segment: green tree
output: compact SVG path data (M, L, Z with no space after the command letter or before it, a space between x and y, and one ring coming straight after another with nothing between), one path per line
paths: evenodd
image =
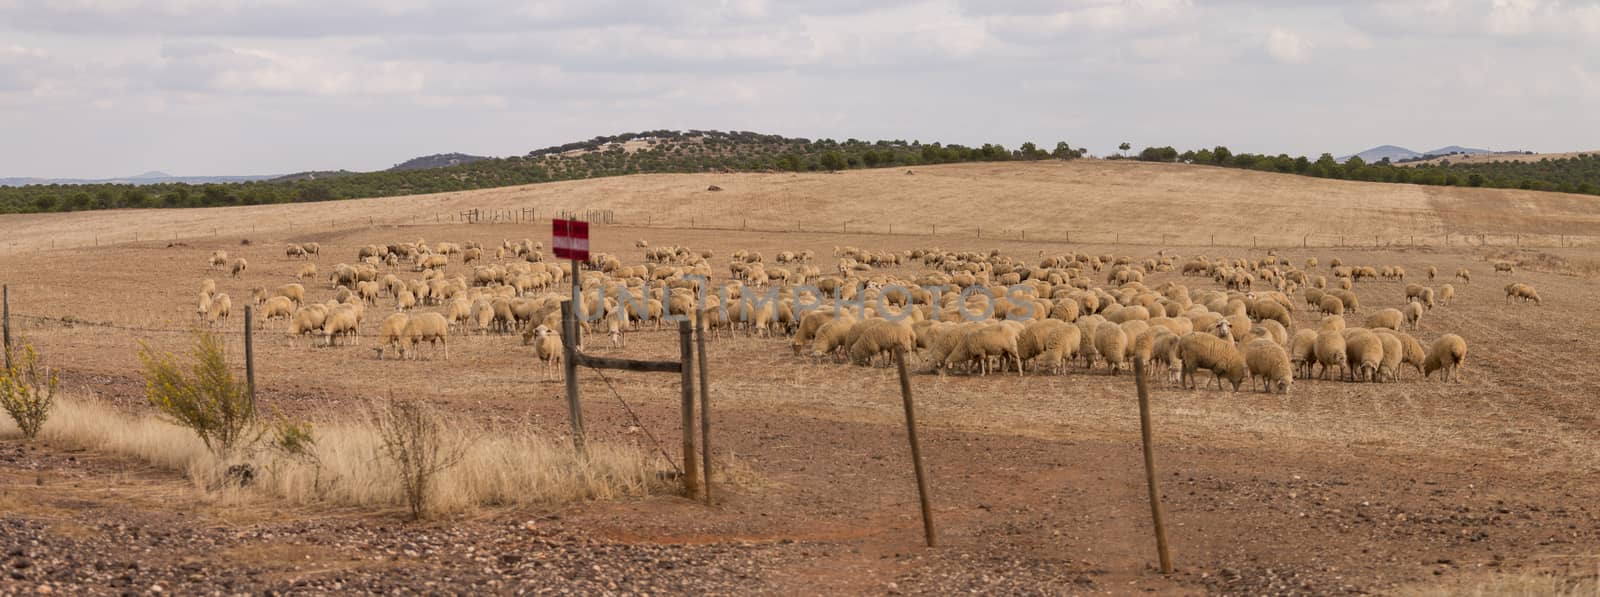
M826 151L819 159L819 165L824 169L830 171L837 171L845 168L846 162L842 155L836 151Z
M1119 152L1127 152L1132 148L1131 143L1127 142L1123 142L1118 146Z
M1233 155L1228 147L1219 145L1212 149L1211 153L1213 157L1213 163L1224 166L1229 165L1232 161Z

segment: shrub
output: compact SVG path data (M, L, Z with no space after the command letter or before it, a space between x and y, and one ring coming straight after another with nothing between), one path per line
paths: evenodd
M48 417L53 406L58 377L56 372L39 364L37 352L31 344L23 344L20 350L6 349L7 366L0 370L0 405L13 419L25 438L34 438Z
M220 457L231 455L235 448L247 443L256 417L255 407L246 386L235 379L227 364L222 340L214 334L202 332L197 335L192 355L193 363L186 368L179 365L173 354L158 354L143 345L139 352L148 399L160 412L177 424L194 432L209 450Z
M401 400L391 398L376 402L371 416L373 425L378 431L384 452L397 470L402 491L413 519L418 519L428 512L428 500L433 490L433 481L438 474L460 462L465 450L463 443L446 436L436 413L421 400Z

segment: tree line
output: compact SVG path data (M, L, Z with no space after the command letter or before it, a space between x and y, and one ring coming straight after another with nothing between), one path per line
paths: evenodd
M603 137L535 150L521 156L487 159L449 167L359 173L342 171L300 173L266 181L207 184L168 183L145 185L115 184L65 185L60 184L0 187L0 213L33 213L125 208L174 208L309 202L460 191L599 177L649 173L753 172L778 171L801 172L896 167L963 162L1061 159L1079 159L1085 152L1060 141L1049 151L1029 141L1014 150L996 143L973 146L898 140L871 141L793 138L738 131L648 131Z
M1535 161L1498 160L1485 162L1453 163L1445 159L1436 164L1401 165L1385 160L1369 163L1357 156L1341 163L1330 154L1324 153L1314 160L1300 156L1233 153L1225 146L1179 152L1171 146L1145 148L1130 159L1155 162L1181 162L1328 178L1375 182L1529 190L1600 195L1600 154L1586 154L1565 158L1546 158ZM1115 160L1124 156L1110 156Z

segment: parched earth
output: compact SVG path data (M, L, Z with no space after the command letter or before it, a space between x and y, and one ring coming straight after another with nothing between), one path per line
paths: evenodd
M0 442L0 594L288 593L827 594L1364 594L1535 569L1592 576L1600 544L1600 432L1594 407L1596 345L1585 325L1588 278L1541 271L1496 278L1478 253L1459 250L1323 250L1282 250L1295 264L1310 256L1367 264L1404 264L1416 277L1431 263L1444 272L1471 266L1477 279L1456 285L1458 301L1427 313L1420 338L1460 333L1471 347L1464 383L1445 384L1412 374L1394 385L1299 380L1289 396L1178 390L1157 383L1152 400L1160 482L1176 572L1163 576L1157 569L1131 378L1075 368L1066 376L914 376L924 452L930 473L939 546L925 547L893 370L818 363L790 354L786 339L723 337L711 345L716 457L748 466L756 480L718 488L715 507L673 495L542 508L499 508L412 524L398 512L302 507L196 488L180 474L110 455L11 440ZM161 243L38 253L0 262L15 313L155 329L182 329L189 320L191 286L213 276L234 296L287 281L299 263L282 258L280 240L319 240L325 268L366 242L398 237L485 241L540 234L527 228L420 226L262 239L245 249L234 238L170 248ZM273 330L256 338L264 403L307 418L335 416L348 403L382 392L425 397L470 420L527 419L535 431L561 437L566 419L560 384L544 382L515 337L461 337L447 361L375 361L368 347L310 348ZM133 410L142 406L132 349L138 339L164 349L181 349L184 335L24 322L17 327L62 369L64 389ZM1093 247L904 237L616 229L596 247L628 256L632 237L717 250L812 248L825 255L842 243L889 250L932 244L954 249L998 248L1020 257L1069 250L1153 256L1156 246ZM640 441L630 428L647 427L675 448L677 382L641 374L611 374L638 419L619 406L604 381L582 374L588 429L601 441ZM251 257L252 273L237 282L204 269L204 256L218 246ZM618 356L645 358L673 354L673 332L640 332ZM1362 281L1355 289L1370 309L1401 304L1403 283ZM1499 286L1513 279L1538 285L1546 305L1505 305ZM1171 273L1147 278L1212 289L1211 281ZM1246 249L1177 248L1180 254L1260 255ZM316 301L332 292L318 282L307 286Z

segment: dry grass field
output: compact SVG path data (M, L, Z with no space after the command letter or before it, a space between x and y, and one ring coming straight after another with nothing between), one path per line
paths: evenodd
M1535 162L1546 159L1564 159L1591 154L1600 153L1600 151L1581 151L1579 152L1536 153L1532 154L1512 153L1505 154L1493 153L1449 156L1399 164L1404 166L1423 165L1433 165L1446 160L1454 164L1462 164L1483 163L1499 161L1514 162Z
M172 466L54 441L0 440L0 547L28 552L6 557L0 593L52 583L69 592L208 591L225 577L231 590L382 591L398 588L496 592L558 587L586 593L1168 593L1593 593L1600 557L1600 366L1588 299L1600 253L1600 201L1582 196L1354 183L1191 166L1082 161L1062 164L969 165L808 175L730 174L639 176L421 197L184 211L101 212L0 218L0 281L10 285L13 328L62 370L65 391L131 413L146 412L135 349L184 350L200 279L210 277L241 306L252 287L286 284L303 261L284 258L283 243L318 241L323 274L367 243L549 239L548 214L575 209L612 209L617 224L595 226L593 248L640 263L634 240L714 250L718 277L732 250L814 250L829 271L834 248L997 250L1033 263L1041 253L1262 257L1271 249L1292 264L1340 257L1348 264L1405 266L1414 282L1435 265L1458 298L1423 315L1419 340L1459 333L1470 347L1460 384L1406 372L1397 384L1297 380L1289 395L1154 387L1152 414L1176 574L1156 573L1132 379L1074 365L1066 375L914 375L941 544L923 548L895 372L793 357L786 338L723 336L709 345L716 460L733 468L714 508L672 495L470 508L425 522L403 524L400 512L205 490ZM367 397L426 398L465 424L566 442L563 385L544 381L531 351L514 336L452 333L449 359L375 360L370 337L357 346L313 347L273 323L255 337L258 384L269 408L337 430ZM599 441L677 455L678 381L668 375L580 371L589 433ZM674 331L631 333L626 349L589 348L605 357L672 358L677 350ZM459 210L538 207L540 220L523 224L450 224ZM1366 312L1404 305L1403 282L1363 280L1354 286ZM240 280L206 267L213 248L250 259ZM1544 305L1506 304L1501 286L1514 280L1538 287ZM1147 286L1174 279L1197 291L1218 288L1210 279L1151 273ZM332 297L325 275L306 283L310 300ZM367 314L364 334L393 309L385 298ZM1489 259L1521 261L1516 274L1494 274ZM924 268L909 264L880 271L912 278ZM1470 285L1447 277L1461 266L1473 270ZM1360 246L1328 247L1340 235L1362 238ZM1302 305L1293 317L1300 327L1317 321ZM1497 234L1488 248L1461 238ZM243 338L226 336L237 359Z

